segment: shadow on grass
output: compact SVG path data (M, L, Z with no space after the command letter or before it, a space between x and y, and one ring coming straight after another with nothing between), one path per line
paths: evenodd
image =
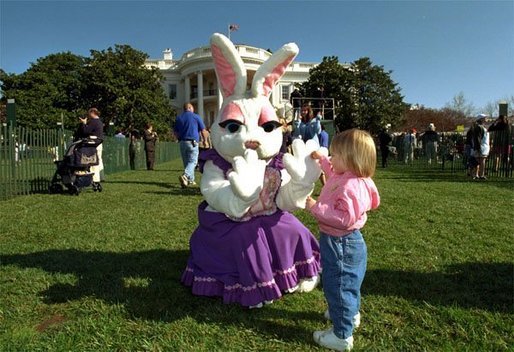
M170 174L174 172L184 172L184 169L176 168L168 168L162 169L164 168L158 168L153 170L149 170L141 168L141 169L130 170L130 171L138 173L147 173L149 174L163 172L170 173ZM156 166L159 167L160 167L160 165Z
M479 309L494 312L513 313L514 279L513 281L514 263L480 263L470 262L460 264L450 265L441 272L414 272L395 270L386 270L376 269L367 271L362 290L363 295L369 294L401 297L419 303L425 302L437 306L453 306L468 309Z
M153 191L143 192L146 194L167 195L192 196L202 196L201 191L199 187L191 187L183 188L175 186L170 186L168 191Z
M301 327L298 321L310 321L323 319L318 311L308 310L294 312L277 308L272 305L263 309L249 310L234 304L226 305L218 298L213 298L193 296L190 289L181 285L179 280L190 252L183 250L156 250L124 253L70 250L51 250L26 254L0 256L0 266L13 265L23 268L38 268L53 274L72 274L77 277L77 282L73 284L58 283L39 293L47 304L60 304L86 297L94 297L110 304L123 304L125 308L132 318L171 322L189 317L201 323L240 326L257 331L265 337L311 344L312 331ZM291 324L281 323L287 317L286 321L295 322Z
M51 250L26 254L0 256L0 266L12 265L22 268L38 268L53 274L73 274L77 279L76 284L58 283L39 293L47 304L59 304L87 297L94 297L110 304L123 304L131 318L170 322L186 318L190 318L202 323L239 327L253 330L269 338L312 344L310 331L302 325L301 321L318 321L322 318L319 312L306 308L300 311L283 310L273 305L257 310L246 310L237 305L224 305L220 299L192 296L190 289L180 285L180 277L189 253L184 250L155 250L124 253L70 250ZM464 263L447 267L444 271L424 273L395 270L369 270L364 281L363 294L401 297L418 304L428 303L437 306L449 306L505 313L512 313L513 263Z
M171 188L175 187L170 183L172 182L158 182L140 181L124 180L122 181L105 181L105 184L131 184L142 185L157 186L165 188Z

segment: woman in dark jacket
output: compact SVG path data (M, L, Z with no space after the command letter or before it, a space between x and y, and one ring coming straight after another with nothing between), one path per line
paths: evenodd
M147 170L154 170L155 154L155 149L157 138L157 133L153 129L152 124L148 123L146 126L143 137L145 144Z

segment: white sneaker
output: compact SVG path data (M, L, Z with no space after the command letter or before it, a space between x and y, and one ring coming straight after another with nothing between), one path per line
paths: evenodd
M314 277L303 279L300 281L299 286L297 291L301 293L305 293L310 292L315 289L318 284L319 284L320 280L319 276L314 276Z
M359 311L353 318L352 321L353 325L355 329L359 327L361 323L361 315ZM332 320L331 319L328 308L324 313L324 318L328 320Z
M315 331L313 334L314 341L321 346L329 348L333 350L340 351L350 351L353 347L353 335L345 339L342 339L336 336L333 331L333 328L322 331Z

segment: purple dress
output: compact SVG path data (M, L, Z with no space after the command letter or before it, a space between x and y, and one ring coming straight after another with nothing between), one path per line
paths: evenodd
M235 220L222 213L206 211L208 205L204 200L198 208L199 225L192 235L190 241L191 254L182 277L182 283L187 286L191 286L193 294L198 295L223 297L224 303L238 303L244 306L253 306L262 302L279 299L283 292L298 285L301 279L317 276L320 269L320 259L318 242L307 228L293 215L277 208L275 199L280 187L280 171L283 167L282 162L282 154L278 154L266 167L264 186L257 201L243 218ZM200 154L200 170L209 159L227 175L232 166L214 150L208 150Z

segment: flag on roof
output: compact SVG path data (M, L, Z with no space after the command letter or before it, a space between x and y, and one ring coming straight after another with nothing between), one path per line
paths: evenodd
M229 30L230 32L237 31L239 29L239 25L235 24L230 24L229 26Z

